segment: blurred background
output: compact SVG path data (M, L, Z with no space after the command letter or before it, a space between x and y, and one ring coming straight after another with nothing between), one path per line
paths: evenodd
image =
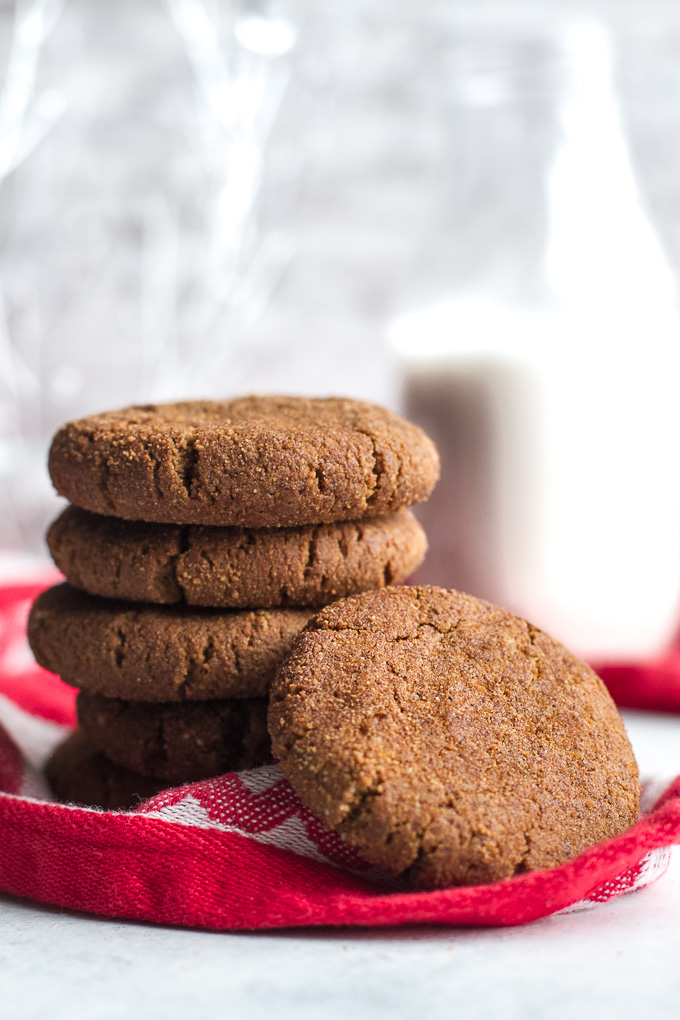
M432 548L417 579L469 591L515 609L589 657L653 655L672 640L680 612L680 333L677 301L680 237L680 7L667 0L575 3L565 0L347 0L341 5L285 0L2 0L0 18L0 554L16 564L44 561L43 531L59 507L44 466L52 433L67 419L130 403L257 392L349 395L389 405L424 425L442 453L442 481L421 514Z

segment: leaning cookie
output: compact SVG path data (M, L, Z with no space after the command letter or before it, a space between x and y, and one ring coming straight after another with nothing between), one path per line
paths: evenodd
M426 587L388 589L347 598L321 610L297 639L272 688L269 719L273 750L285 775L308 808L358 850L365 859L421 888L484 883L561 863L589 845L622 832L638 819L638 769L620 717L601 681L590 668L534 626L490 604L452 591Z
M71 584L94 595L162 604L185 602L191 605L225 608L299 606L320 606L343 596L404 581L423 561L427 545L424 533L411 511L404 509L379 517L361 521L272 529L250 529L145 523L103 516L69 506L49 528L47 540L54 561Z
M266 724L267 700L263 698L156 704L111 699L81 691L77 700L77 712L79 724L87 740L112 761L143 776L151 776L175 784L195 781L233 771L257 767L271 761L271 746Z
M44 773L57 800L68 803L111 810L132 808L167 787L167 782L135 773L112 762L101 752L94 748L80 730L76 730L56 749L46 763Z
M28 631L29 644L39 664L58 675L70 685L108 696L144 701L172 701L259 697L266 696L277 666L311 615L310 610L290 609L242 611L224 611L174 606L157 606L100 599L63 584L44 591L35 602L29 618Z
M439 459L434 445L419 427L380 407L355 400L252 396L228 401L194 402L126 408L68 423L55 436L49 456L49 470L56 489L72 503L90 511L128 519L170 523L265 527L294 526L376 516L428 498L439 474Z

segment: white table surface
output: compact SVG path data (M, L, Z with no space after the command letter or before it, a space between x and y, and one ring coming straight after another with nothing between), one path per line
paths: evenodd
M555 917L514 929L403 928L386 930L303 930L261 934L211 933L100 919L0 896L0 1015L3 1019L100 1020L128 1015L155 1018L215 1016L253 1020L333 1018L460 1017L466 1020L552 1018L678 1018L680 1009L680 852L676 851L670 869L655 885L585 912ZM680 718L627 711L625 718L643 775L680 773Z

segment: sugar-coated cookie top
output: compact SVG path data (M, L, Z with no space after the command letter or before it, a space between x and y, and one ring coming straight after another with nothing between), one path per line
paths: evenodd
M56 435L50 452L49 469L55 488L75 505L102 514L147 521L264 527L289 526L374 516L427 498L438 478L439 462L435 447L419 427L376 405L342 398L248 397L225 401L207 401L133 407L93 416L65 424Z
M625 830L637 819L639 788L636 763L619 714L598 676L585 664L537 628L503 610L467 595L431 587L402 587L361 594L333 603L312 618L280 668L271 691L269 723L275 757L304 803L372 863L421 887L484 883L560 863L594 843Z

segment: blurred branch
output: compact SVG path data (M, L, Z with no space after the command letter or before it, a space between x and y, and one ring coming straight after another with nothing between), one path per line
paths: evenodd
M46 92L31 106L40 54L44 43L50 34L64 7L64 0L16 0L15 15L5 79L0 99L0 183L36 147L65 109L64 99L55 92Z
M289 62L285 59L296 39L291 21L267 4L248 2L216 3L209 0L166 0L166 5L189 64L196 86L195 114L190 126L190 142L204 174L202 245L198 263L191 265L182 318L191 332L191 343L184 343L185 355L191 348L205 358L208 354L222 364L233 359L242 340L246 316L264 305L277 274L275 262L290 251L286 245L270 245L260 232L255 209L263 178L265 154L273 123L288 81ZM178 289L171 279L172 269L166 258L165 268L151 266L154 258L164 257L155 243L160 229L168 241L170 225L157 204L147 221L155 227L148 236L147 278L173 289L174 297L155 288L155 298L148 291L144 304L158 306L157 327L164 319L167 329L171 324L162 309L171 307ZM164 249L166 255L180 246L177 238ZM174 271L179 272L179 260L175 258Z

